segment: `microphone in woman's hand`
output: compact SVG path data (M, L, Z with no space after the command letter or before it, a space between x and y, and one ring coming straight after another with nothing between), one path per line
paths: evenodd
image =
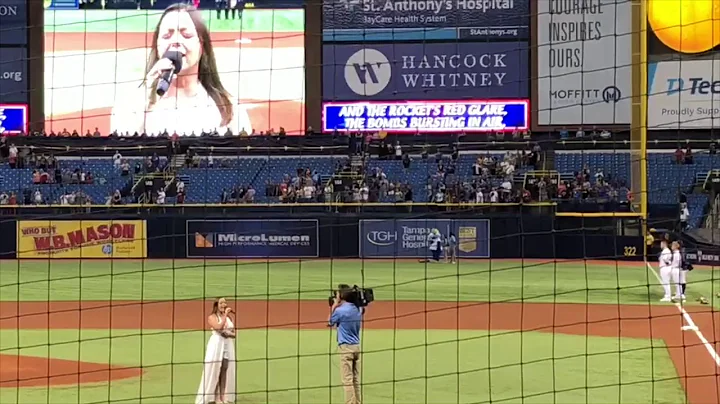
M162 75L158 81L156 89L156 93L158 96L162 96L166 93L169 88L173 78L173 75L179 73L182 68L182 61L183 53L176 51L166 51L161 59L168 59L173 63L174 69L164 71Z

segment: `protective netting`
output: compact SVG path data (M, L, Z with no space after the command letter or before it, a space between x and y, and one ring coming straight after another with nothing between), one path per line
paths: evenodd
M685 303L658 302L664 296L656 256L660 238L687 228L714 227L716 205L700 186L716 166L714 154L668 151L686 140L681 132L656 144L667 146L648 153L622 132L591 128L595 124L628 125L625 74L632 63L580 46L572 39L551 48L579 59L601 57L592 69L533 69L533 54L551 46L524 35L537 8L460 28L416 27L407 9L394 12L408 26L401 30L330 33L306 50L307 9L201 10L217 65L200 74L226 89L208 95L219 109L208 112L204 103L189 103L198 94L178 92L149 113L147 93L132 99L151 66L169 47L184 52L183 65L193 65L193 50L207 56L207 37L180 17L163 27L162 10L47 10L45 16L45 129L56 134L194 134L215 130L301 133L306 130L305 99L341 102L379 95L386 100L528 99L537 80L539 102L531 107L540 123L559 126L558 137L499 130L481 141L421 133L410 142L398 137L355 138L328 146L269 142L249 147L165 139L131 139L77 149L71 143L27 146L6 143L7 162L0 171L0 228L6 236L0 263L0 403L193 402L205 379L208 401L284 403L326 403L346 401L347 354L338 353L337 332L327 329L330 293L341 284L372 289L377 300L369 304L362 324L359 378L363 403L608 402L718 402L717 273L712 269L690 271ZM591 3L579 26L554 15L546 23L554 28L592 31L596 22L603 41L621 42L631 32L617 27L631 14L624 3L613 3L604 17ZM212 315L212 305L222 296L238 329L232 350L210 330L222 316ZM349 30L366 2L346 2L340 15L327 3L322 16ZM225 397L212 387L220 378L210 363L225 359L233 370ZM647 222L631 207L639 189L658 210ZM322 82L306 92L307 71L320 65ZM637 187L639 165L649 165L647 187ZM321 64L307 65L307 53L322 53ZM646 250L644 235L651 226L656 239ZM3 98L25 93L4 86ZM488 9L502 10L506 3L485 3ZM3 80L18 77L1 68ZM387 42L388 34L406 43Z

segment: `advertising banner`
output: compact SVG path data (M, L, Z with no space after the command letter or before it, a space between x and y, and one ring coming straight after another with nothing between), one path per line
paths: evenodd
M592 0L577 2L551 0L538 2L537 21L537 46L538 86L535 107L538 111L538 125L598 125L631 124L632 75L631 44L632 0Z
M648 129L698 129L720 127L720 60L695 60L693 61L674 61L650 63L648 67Z
M418 0L414 1L400 0L323 0L323 33L324 41L344 41L348 42L371 41L440 40L467 39L490 40L502 38L527 39L530 13L529 0Z
M305 135L305 43L304 9L245 9L241 18L218 21L214 9L200 10L194 20L166 21L161 10L45 10L44 21L45 45L44 51L45 83L44 95L46 132L59 132L66 128L74 128L83 133L97 129L104 136L113 132L146 133L151 136L166 131L183 135L199 134L204 130L217 129L221 137L229 130L235 135L245 132L284 128L288 135ZM199 42L197 36L178 36L179 44L187 53L184 64L191 67L199 63L203 70L198 73L211 80L222 95L214 95L214 103L205 103L199 110L189 91L174 91L182 82L174 79L169 90L158 102L168 105L161 114L151 111L147 94L155 91L155 84L145 87L146 67L153 55L149 49L169 48L168 39L175 30L193 32L208 31L209 43Z
M28 104L27 68L28 63L27 58L27 50L24 48L0 48L0 103L13 103Z
M27 221L19 220L17 224L17 258L147 258L146 229L146 222L142 220L91 220L85 221L57 220Z
M0 46L5 45L27 45L27 4L26 0L3 0L0 6Z
M14 135L23 133L27 133L28 125L28 106L26 105L0 104L0 134L7 135Z
M446 237L452 232L458 240L457 253L459 258L490 258L490 220L482 219L390 219L386 220L360 220L359 232L360 244L359 249L361 258L426 258L432 256L427 242L429 233L434 229L438 229L442 236Z
M214 220L204 221L188 220L187 225L187 258L203 258L207 257L222 258L314 258L319 256L319 229L317 220Z
M528 49L526 42L472 43L419 43L364 45L323 45L323 99L330 101L385 100L460 99L527 98L529 90Z
M510 100L506 101L421 101L399 102L359 102L323 103L323 131L328 132L371 132L384 131L392 133L407 133L428 132L432 133L489 132L524 130L528 129L529 104L528 100Z

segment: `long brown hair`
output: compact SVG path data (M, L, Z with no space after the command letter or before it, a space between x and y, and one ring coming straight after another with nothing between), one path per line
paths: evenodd
M209 31L203 20L200 12L194 6L178 3L166 8L160 18L153 34L152 45L145 71L145 77L160 58L157 51L157 43L159 35L160 26L165 16L171 12L184 11L188 13L192 20L200 40L202 51L199 62L198 75L201 84L217 106L221 116L221 126L226 126L232 121L234 113L230 94L224 87L219 76ZM158 101L155 91L151 91L148 100L148 109ZM151 88L156 88L158 79L152 83Z
M218 314L219 310L219 301L223 298L221 297L217 297L214 301L211 314Z

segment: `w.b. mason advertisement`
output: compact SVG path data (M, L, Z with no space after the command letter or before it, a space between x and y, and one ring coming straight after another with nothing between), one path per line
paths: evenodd
M539 0L537 12L537 99L535 105L538 110L538 125L626 125L631 123L632 72L631 37L632 14L631 0L587 0L582 2L562 0Z
M648 27L648 128L656 130L699 129L720 127L720 62L717 48L720 43L720 13L716 2L687 0L669 1L649 0L647 9Z
M426 258L432 255L429 249L428 236L433 229L438 229L444 239L454 233L457 240L457 253L460 258L490 258L490 221L485 219L388 219L386 220L361 220L359 228L360 234L359 257L364 258Z

